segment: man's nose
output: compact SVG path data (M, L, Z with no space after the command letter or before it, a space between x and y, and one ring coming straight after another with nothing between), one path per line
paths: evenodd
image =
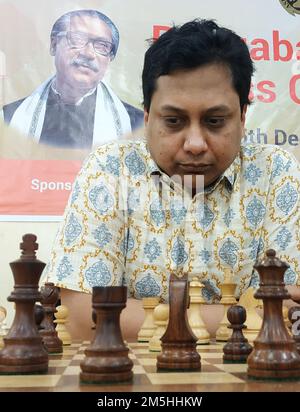
M90 59L95 58L96 54L92 41L89 41L81 50L81 54L83 54Z
M184 150L193 154L196 155L206 151L208 148L207 142L200 128L195 128L197 129L190 130L186 135L186 137L184 143Z

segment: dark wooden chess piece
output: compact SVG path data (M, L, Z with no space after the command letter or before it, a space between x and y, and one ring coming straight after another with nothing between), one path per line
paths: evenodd
M59 298L59 291L57 287L52 283L48 282L48 283L41 287L41 294L42 298L41 300L43 307L45 311L45 316L41 324L42 329L40 331L44 343L49 353L63 353L63 346L62 342L58 337L53 320L54 315L57 311L56 308L56 304Z
M252 352L248 358L248 377L258 379L296 379L300 378L300 357L297 351L296 344L286 328L283 318L282 305L282 299L290 299L290 295L286 289L283 281L284 273L289 266L277 258L274 250L268 250L265 257L253 267L258 271L260 278L260 286L255 294L255 298L263 300L263 323L259 335L254 341L254 347Z
M186 275L181 278L179 278L172 273L170 277L169 294L169 304L170 308L169 313L169 321L165 334L161 337L162 347L162 351L157 358L157 370L200 370L201 368L200 356L196 349L197 338L193 333L189 325L187 315L187 310L189 303L188 279Z
M242 329L247 328L244 324L246 320L246 311L244 307L239 305L235 305L230 307L227 312L227 317L230 323L231 324L227 327L232 329L232 335L224 346L223 349L223 363L246 363L248 356L252 350L252 346L248 342L248 341L243 334Z
M294 306L289 308L288 315L289 320L291 323L291 332L294 339L295 340L298 353L300 354L300 306Z
M13 274L15 283L13 292L8 298L8 302L15 302L15 315L13 323L7 335L3 338L4 342L4 347L0 352L0 374L22 374L43 373L48 371L48 354L44 347L34 319L34 304L41 299L38 287L39 280L45 264L37 259L35 251L39 248L36 242L37 237L32 234L27 234L23 236L23 242L19 245L22 252L21 258L10 263Z
M128 356L129 349L124 345L120 327L120 317L121 311L126 307L127 293L127 287L123 286L93 287L92 302L93 309L96 311L96 325L95 336L92 342L85 350L85 358L80 365L82 371L80 374L80 381L87 383L103 383L128 381L132 379L133 375L132 369L133 365L132 361Z
M94 324L93 325L91 329L94 330L96 329L97 317L96 312L93 308L92 313L92 320Z
M43 328L41 325L42 322L45 316L45 311L42 305L36 304L34 306L34 314L35 322L37 326L38 330L42 330Z

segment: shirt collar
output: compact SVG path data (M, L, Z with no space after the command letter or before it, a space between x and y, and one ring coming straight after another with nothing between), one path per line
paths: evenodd
M93 94L95 91L97 87L95 88L94 88L88 92L77 101L74 105L74 106L78 106L81 105L81 104L85 98ZM55 95L61 98L61 93L58 92L55 87L55 77L54 77L51 83L51 88Z
M239 152L234 160L231 164L219 178L214 182L205 188L205 193L210 193L215 190L216 187L223 181L227 190L231 193L234 187L234 185L237 179L238 174L240 170L241 159L240 158L240 154ZM149 159L148 168L150 176L159 176L163 177L164 181L170 184L171 187L174 187L174 184L168 175L162 171L152 158L147 148L147 150L149 155Z

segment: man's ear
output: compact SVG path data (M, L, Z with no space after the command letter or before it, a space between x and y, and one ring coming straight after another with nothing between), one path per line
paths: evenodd
M55 38L51 39L50 48L50 54L51 56L55 56L56 52L57 40L56 36Z
M243 107L241 115L241 120L244 128L245 124L246 118L246 113L248 108L249 107L245 104Z
M145 109L144 110L144 121L145 127L147 125L149 116L149 112Z

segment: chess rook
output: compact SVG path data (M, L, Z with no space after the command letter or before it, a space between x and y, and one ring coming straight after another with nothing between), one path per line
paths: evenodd
M254 342L254 348L248 359L248 376L252 378L261 379L285 379L300 378L300 359L295 342L287 330L283 320L282 303L282 299L289 299L290 295L286 289L283 281L284 273L289 266L277 258L274 250L268 250L265 257L253 267L258 271L260 278L260 287L256 292L255 297L263 300L263 322L262 327L258 336Z
M85 351L85 358L80 365L82 371L80 374L80 381L87 383L97 383L120 382L131 380L133 376L132 368L134 364L128 355L129 350L125 345L122 336L120 326L120 317L121 311L126 307L127 293L127 287L123 286L118 286L114 287L110 286L108 287L93 287L92 300L92 304L93 308L96 312L96 327L94 339Z
M169 295L169 305L170 309L169 316L169 321L165 334L161 337L162 347L162 352L157 358L157 370L199 370L201 367L200 356L196 349L197 338L193 333L188 323L187 310L189 300L188 281L187 276L178 279L175 275L171 274L170 278Z
M45 264L37 259L35 252L38 248L36 241L36 236L32 234L27 234L23 236L23 241L20 245L22 252L20 259L10 263L14 278L14 289L7 301L15 302L15 315L13 323L10 330L4 339L4 347L0 352L0 374L22 374L43 373L48 371L48 354L44 347L35 322L34 315L34 306L35 302L40 301L41 297L38 287L39 280Z

